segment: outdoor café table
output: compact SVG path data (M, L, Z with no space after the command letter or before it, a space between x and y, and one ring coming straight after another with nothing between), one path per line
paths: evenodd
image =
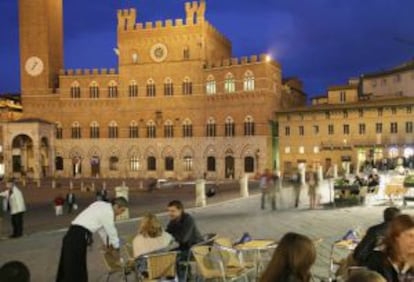
M346 255L348 255L352 253L355 249L358 244L358 241L348 240L339 240L335 242L334 242L331 247L330 257L329 270L329 277L330 279L334 279L335 273L334 265L336 264L340 264L340 262L336 262L334 256L335 250L341 250L345 251ZM333 280L328 280L331 281Z
M253 255L253 266L255 270L255 274L256 278L259 278L260 273L263 269L265 265L263 264L263 260L261 259L261 255L263 251L265 251L274 250L277 245L277 242L273 240L261 239L255 239L257 240L252 240L247 242L238 244L234 246L234 248L243 252L244 253L252 253Z
M403 196L407 190L402 183L390 183L386 185L384 193L389 199L391 204L393 203L393 199L394 197Z

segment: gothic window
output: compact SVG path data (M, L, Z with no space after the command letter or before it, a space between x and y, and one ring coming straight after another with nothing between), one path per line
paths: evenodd
M168 171L174 171L174 158L172 157L166 157L165 160L165 170Z
M244 135L247 136L254 136L255 134L255 124L253 118L250 116L249 116L245 118L244 125Z
M129 126L129 138L133 139L134 138L138 138L139 136L139 130L138 125L136 121L132 121Z
M208 157L207 158L207 171L210 172L215 172L216 170L216 161L215 157L211 156L210 156Z
M209 137L216 137L216 123L214 119L215 118L210 117L207 122L206 129L206 136Z
M147 170L150 171L156 171L156 158L152 156L151 156L147 158Z
M147 138L156 138L156 127L155 122L151 120L147 124Z
M76 81L71 84L70 92L72 100L73 99L79 99L81 96L81 91L79 82Z
M166 78L164 82L164 95L167 96L173 96L174 94L174 88L173 83L171 79L172 78Z
M187 119L183 122L182 130L183 128L183 137L193 137L193 128L191 120Z
M111 81L108 85L108 97L111 98L116 98L118 95L118 87L116 82L115 81Z
M244 91L254 91L255 89L255 79L253 73L251 71L247 71L244 76Z
M140 162L138 157L136 156L132 156L130 159L130 170L133 171L139 171L140 167Z
M189 172L193 170L193 158L191 156L187 156L185 157L184 158L184 171Z
M118 126L116 122L115 121L111 121L108 126L108 138L114 139L118 138Z
M245 156L244 163L244 169L246 173L250 173L254 172L254 158L250 156L246 157Z
M234 93L236 89L235 88L235 79L233 75L234 74L228 73L225 78L224 89L226 93Z
M112 171L118 171L118 167L119 159L117 156L111 156L109 160L109 170Z
M56 125L56 139L62 139L63 137L63 131L62 124L59 122L57 122Z
M72 139L80 139L81 137L81 128L79 122L74 122L72 125L71 131L71 135Z
M167 138L173 138L174 136L174 126L172 122L173 121L167 120L164 125L164 137Z
M225 136L228 137L234 137L235 135L235 126L234 121L232 117L227 117L225 123Z
M183 52L183 59L185 60L189 60L190 58L190 51L189 47L185 46L187 47L184 47Z
M90 124L90 138L92 139L96 139L100 138L100 133L99 126L98 122L95 121Z
M206 94L208 95L212 95L216 94L216 82L213 76L211 75L209 75L207 79L206 86Z
M129 97L137 97L138 95L138 86L136 81L135 80L131 80L133 81L130 81L129 86Z
M99 86L97 82L95 81L94 81L90 83L89 88L90 98L94 99L98 99L99 97Z
M146 90L147 94L147 97L155 97L156 95L156 88L154 80L150 79L147 82Z
M193 91L193 85L190 79L191 78L186 77L183 82L182 89L183 95L192 95Z

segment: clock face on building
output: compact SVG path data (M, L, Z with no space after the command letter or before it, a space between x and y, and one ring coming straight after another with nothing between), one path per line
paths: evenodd
M29 58L28 58L25 64L25 69L28 74L32 76L36 76L40 75L43 72L44 66L43 62L39 57L33 56Z
M150 54L152 59L156 62L161 62L165 60L168 52L166 47L164 44L158 43L159 44L155 44L151 49Z

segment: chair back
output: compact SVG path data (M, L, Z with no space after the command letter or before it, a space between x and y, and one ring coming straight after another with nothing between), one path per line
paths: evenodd
M204 245L205 246L194 246L191 250L193 256L195 260L198 272L201 276L205 279L219 278L223 276L223 265L220 259L219 260L219 255L212 255L211 253L212 247Z
M103 257L104 263L109 273L122 272L123 270L123 266L122 266L120 261L116 260L114 256L109 252L103 252Z
M219 251L225 265L225 266L230 267L239 267L243 266L244 263L243 258L243 253L233 248L233 244L231 239L226 237L219 237L215 239L214 243L217 247Z
M175 277L177 273L176 268L177 256L178 252L164 252L162 253L156 253L143 256L143 258L147 260L147 265L148 279L155 279Z

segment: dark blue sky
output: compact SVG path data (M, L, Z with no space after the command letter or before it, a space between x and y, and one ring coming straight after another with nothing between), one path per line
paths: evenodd
M312 95L323 94L329 85L347 82L348 77L382 69L398 64L414 57L414 0L207 0L207 18L211 22L233 42L234 57L269 52L282 64L283 76L299 76L304 82L306 92ZM171 18L184 18L183 0L64 0L65 60L65 68L116 67L117 61L112 49L116 46L116 12L118 8L136 7L138 11L138 21L143 22ZM19 74L17 0L0 0L0 92L19 92ZM395 38L403 38L405 42L400 41Z

